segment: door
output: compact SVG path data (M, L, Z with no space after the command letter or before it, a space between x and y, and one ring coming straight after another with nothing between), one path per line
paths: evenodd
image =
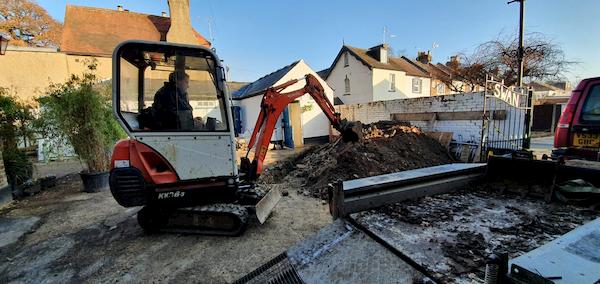
M300 106L300 102L296 101L288 105L289 111L289 115L292 129L294 145L295 147L299 147L303 146L303 134L301 116L302 112Z

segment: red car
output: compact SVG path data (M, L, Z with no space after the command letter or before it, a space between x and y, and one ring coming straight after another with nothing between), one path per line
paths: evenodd
M561 116L556 129L554 144L554 149L552 153L553 158L563 157L566 158L574 158L600 161L600 77L583 79L574 90Z

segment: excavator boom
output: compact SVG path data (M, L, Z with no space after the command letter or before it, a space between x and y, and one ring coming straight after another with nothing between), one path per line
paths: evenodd
M334 128L340 132L344 141L351 142L359 141L362 137L362 124L359 122L350 122L340 118L340 114L336 112L333 105L326 96L324 88L316 77L310 73L304 76L306 83L304 87L300 89L282 94L283 90L295 84L301 80L295 79L279 85L268 88L265 92L261 102L261 109L254 129L250 140L248 144L248 152L246 156L242 158L241 165L241 172L245 174L247 180L256 180L262 171L264 161L272 135L278 119L281 114L288 105L303 95L308 94L315 100ZM254 146L254 156L252 162L249 161L248 155Z

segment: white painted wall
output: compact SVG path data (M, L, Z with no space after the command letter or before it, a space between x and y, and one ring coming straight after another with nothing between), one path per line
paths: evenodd
M372 70L356 58L349 53L348 54L348 66L344 66L344 57L343 53L330 71L330 73L327 79L327 84L333 89L335 97L338 97L346 104L364 103L373 101ZM345 85L344 81L347 76L350 80L350 94L345 94Z
M430 78L416 77L406 75L406 73L402 71L379 69L373 69L373 79L372 83L373 87L373 101L382 101L421 97L426 97L430 96L431 82ZM417 93L413 92L412 85L412 78L417 78L421 79L421 92ZM390 74L395 74L395 91L390 91Z
M242 128L240 136L246 139L250 139L260 112L260 105L263 96L256 96L237 101L236 105L240 106L242 109ZM280 117L274 131L271 140L272 141L284 140L282 125L281 127L281 117Z
M309 138L329 135L330 124L329 120L315 101L309 95L305 95L299 98L300 103L300 107L307 110L302 112L301 118L303 127L303 138ZM324 88L328 100L333 103L334 92L330 86L316 74L316 72L301 59L300 62L278 81L275 85L281 84L293 79L302 78L307 74L311 74L317 78ZM302 80L297 83L285 89L284 92L287 92L303 88L306 82Z
M308 95L304 95L299 99L301 108L312 104L311 109L302 113L301 117L303 128L303 138L309 138L329 135L330 124L328 119L313 99ZM240 136L249 139L255 126L260 110L260 104L263 96L256 96L236 101L235 105L242 107L242 132ZM306 74L313 74L320 82L323 86L328 99L333 102L333 90L328 86L326 82L319 77L314 70L309 67L302 59L290 71L277 82L273 85L278 85L293 79L303 78ZM281 126L281 117L280 117L275 131L271 140L283 140L283 130ZM283 92L288 92L302 88L305 84L304 79L297 83L286 88Z

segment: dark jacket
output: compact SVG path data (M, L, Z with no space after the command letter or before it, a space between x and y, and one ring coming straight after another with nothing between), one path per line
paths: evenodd
M193 109L189 103L187 93L177 89L175 83L166 82L156 93L154 97L153 107L156 113L157 123L162 129L184 129L189 127L189 123L193 123L193 118L192 111Z

